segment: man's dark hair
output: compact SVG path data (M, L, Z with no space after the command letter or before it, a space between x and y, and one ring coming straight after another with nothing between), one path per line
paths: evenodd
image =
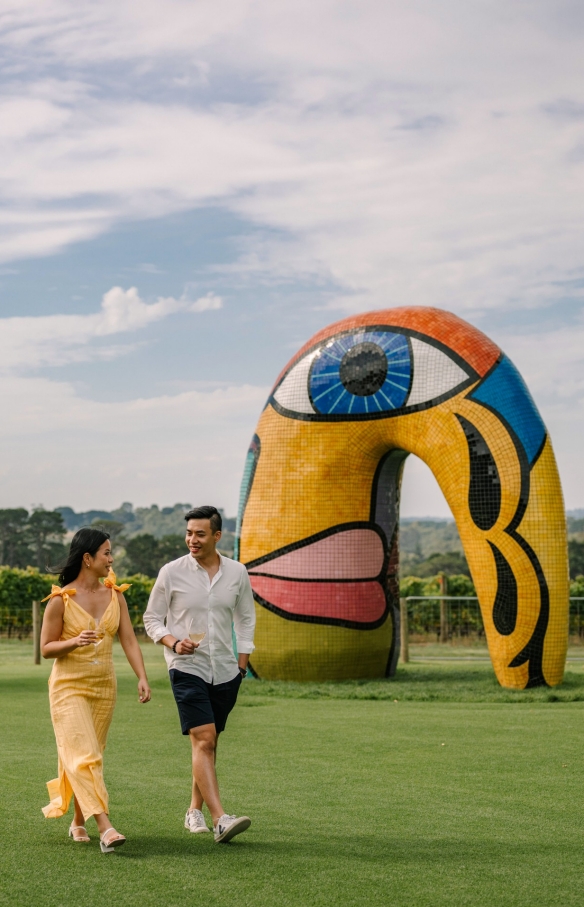
M214 506L206 505L194 508L185 514L185 519L187 522L192 519L209 519L211 531L215 533L222 530L222 517L218 510Z

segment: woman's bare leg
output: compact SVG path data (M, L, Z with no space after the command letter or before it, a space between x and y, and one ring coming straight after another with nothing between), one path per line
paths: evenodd
M85 827L85 819L78 803L77 799L74 796L74 812L73 825L80 827Z

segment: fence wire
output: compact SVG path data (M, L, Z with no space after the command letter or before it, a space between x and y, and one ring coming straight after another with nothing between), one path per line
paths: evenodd
M408 618L408 637L413 642L444 642L485 641L484 625L478 598L473 596L410 596L405 598ZM571 597L569 601L569 636L572 643L584 643L584 597Z
M27 607L18 607L0 606L0 638L24 640L32 639L33 629L33 613L32 604ZM137 636L145 636L141 609L129 608L130 618ZM44 612L45 604L41 604L41 619Z
M485 640L484 626L478 599L470 596L411 596L406 598L408 617L408 634L411 642L479 642ZM32 603L28 606L0 606L0 638L21 640L32 639L33 624ZM569 611L569 634L571 643L584 643L584 597L571 597ZM129 607L130 617L137 636L145 635L141 609ZM45 606L41 604L41 616Z

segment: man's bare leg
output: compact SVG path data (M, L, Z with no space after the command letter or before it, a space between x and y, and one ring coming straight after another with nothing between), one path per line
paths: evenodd
M191 808L201 809L204 801L208 808L214 824L225 814L221 802L215 767L217 744L217 735L214 724L208 724L193 728L189 731L192 747L192 760L193 782Z
M196 809L201 811L204 803L204 799L201 791L197 783L194 771L194 761L193 764L192 796L192 797L189 809ZM216 764L219 734L217 734L216 739L214 757L214 764Z

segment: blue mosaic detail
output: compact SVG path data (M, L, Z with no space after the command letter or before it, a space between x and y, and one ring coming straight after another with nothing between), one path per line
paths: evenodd
M247 453L241 485L235 534L234 555L234 560L239 560L239 552L242 524L246 506L251 490L260 453L261 446L259 437L254 435Z
M309 381L309 388L312 405L318 413L325 415L355 415L388 412L400 408L405 404L411 383L412 361L408 340L404 335L386 331L361 331L351 334L345 334L324 345L312 365Z
M546 433L546 428L526 385L518 371L509 359L505 357L476 389L469 395L471 399L483 403L503 417L518 437L525 451L530 466L541 449Z

